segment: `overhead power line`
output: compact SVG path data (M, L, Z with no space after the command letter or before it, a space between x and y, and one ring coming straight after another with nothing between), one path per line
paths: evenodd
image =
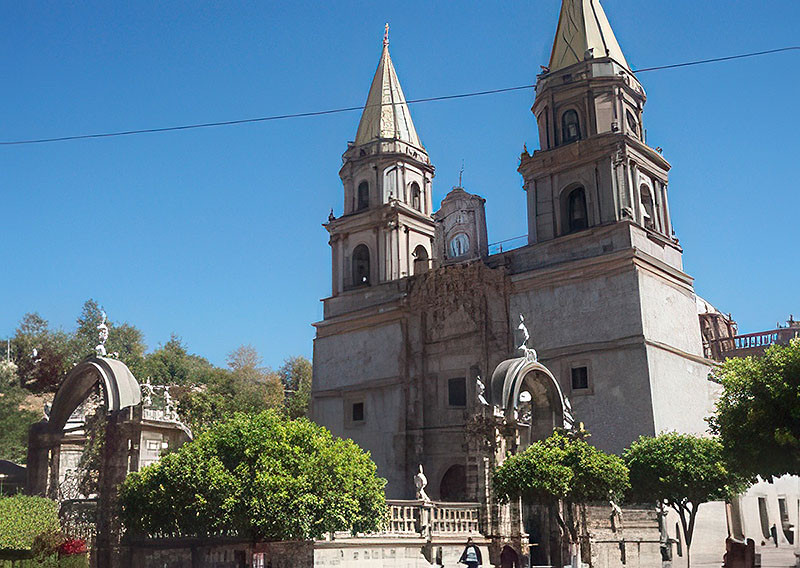
M39 144L90 139L95 139L198 129L256 123L336 114L364 110L368 106L362 105L324 110L268 116L261 117L173 126L67 136L47 138L9 141L0 141L0 146ZM639 69L633 73L640 73L706 64L765 55L796 50L800 50L800 46L790 46L777 49L696 61ZM498 94L534 88L535 84L457 94L408 100L406 104L413 104L457 99Z
M752 57L778 53L796 50L800 50L800 46L791 46L770 50L743 54L723 57L675 64L646 68L637 70L633 73L640 73L659 70L663 70L712 63Z
M165 127L69 136L51 138L0 142L0 145L13 145L34 144L89 139L115 137L141 134L166 132L225 126L264 122L335 114L356 111L365 109L368 105L361 105L327 110L288 114L224 121L184 125ZM494 94L532 88L536 85L519 86L482 91L417 99L405 101L410 104L455 99Z

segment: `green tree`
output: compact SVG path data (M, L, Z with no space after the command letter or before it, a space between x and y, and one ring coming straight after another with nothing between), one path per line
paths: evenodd
M343 530L365 531L378 529L385 519L384 480L377 477L376 467L367 454L350 440L335 439L327 430L304 419L289 421L275 410L253 415L237 414L229 420L214 426L176 452L163 457L160 461L128 476L121 488L122 518L128 530L134 533L196 535L234 534L246 538L283 540L317 538L330 531Z
M619 457L605 453L588 444L585 440L556 431L551 437L533 443L524 451L510 457L492 473L492 482L496 497L502 502L521 497L549 506L551 510L556 512L556 517L566 539L573 544L579 544L579 518L577 509L589 502L621 497L629 489L628 470Z
M762 357L730 358L715 370L714 375L724 388L710 422L712 432L720 437L727 459L739 471L748 476L759 475L765 479L786 474L800 474L800 338L795 338L788 346L772 345Z
M27 392L14 383L0 383L0 458L24 465L27 455L28 430L30 426L41 418L41 414L22 408Z
M312 364L308 359L302 356L297 356L286 359L283 365L277 370L285 392L285 404L287 415L291 418L297 418L307 416L310 402L312 377Z
M237 412L253 414L258 413L266 409L281 408L283 404L283 388L278 376L262 366L260 356L252 346L241 346L228 355L228 370L216 369L208 374L204 385L187 391L178 398L179 403L178 412L194 433L198 433L218 422L225 420Z
M17 366L17 373L21 386L34 392L54 392L67 370L71 368L69 335L62 331L49 329L48 322L36 313L29 313L24 315L11 341L12 358Z
M686 434L667 433L654 437L642 436L625 451L623 457L629 469L632 489L631 497L638 502L656 502L667 505L678 513L684 534L687 553L687 565L690 565L690 553L697 512L700 505L709 501L730 499L746 489L747 483L743 477L731 471L724 458L722 445L717 439Z
M173 334L168 342L155 351L146 356L140 380L149 377L154 384L175 385L182 385L205 384L213 373L215 368L209 361L202 357L194 354L190 354L179 336Z

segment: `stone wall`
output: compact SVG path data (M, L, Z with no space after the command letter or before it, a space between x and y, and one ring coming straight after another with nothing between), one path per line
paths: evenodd
M649 568L660 567L662 563L660 544L660 531L656 512L653 508L641 507L625 507L620 516L611 517L609 506L587 506L587 527L590 537L591 567L596 568Z
M118 566L122 568L289 568L311 568L314 564L314 545L312 541L257 542L235 539L152 539L132 542L121 549Z

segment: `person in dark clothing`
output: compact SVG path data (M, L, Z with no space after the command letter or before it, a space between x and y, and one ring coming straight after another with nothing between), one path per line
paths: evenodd
M459 563L464 564L469 568L476 568L482 564L482 559L481 552L478 546L474 544L472 538L468 538L467 544L459 560Z

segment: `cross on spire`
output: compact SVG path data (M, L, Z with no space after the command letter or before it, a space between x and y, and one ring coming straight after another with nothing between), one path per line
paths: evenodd
M383 42L384 47L387 47L389 44L389 23L385 23L385 30Z

